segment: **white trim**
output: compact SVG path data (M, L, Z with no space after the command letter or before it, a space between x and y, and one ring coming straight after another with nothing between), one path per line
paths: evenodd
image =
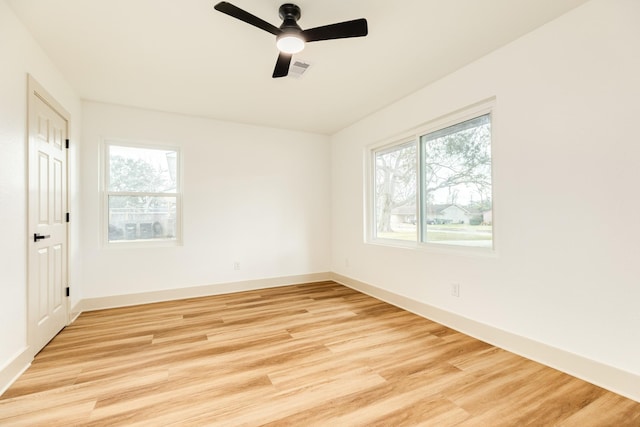
M339 283L441 324L493 345L563 372L636 401L640 403L640 376L568 351L564 350L467 318L427 304L333 272L330 278Z
M496 98L492 97L478 102L445 115L429 121L421 125L416 127L413 131L418 137L441 130L486 114L492 114L495 110L496 102ZM493 137L492 139L492 146L493 144Z
M0 396L28 369L34 357L30 353L30 348L27 346L20 351L6 364L0 369Z
M80 315L82 314L82 310L80 308L82 301L83 300L80 300L70 309L69 314L69 322L68 320L67 326L68 326L75 322Z
M171 289L149 292L82 299L73 310L88 311L152 303L216 295L282 286L331 280L331 273L327 272L291 276L223 283L176 289Z

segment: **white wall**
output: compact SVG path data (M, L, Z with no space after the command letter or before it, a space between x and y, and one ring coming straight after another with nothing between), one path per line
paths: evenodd
M640 264L638 260L640 237L640 141L638 129L640 90L640 3L636 0L594 0L495 52L332 136L332 270L342 275L479 322L626 372L632 380L640 374ZM497 256L462 255L434 249L402 249L363 243L363 200L364 176L363 159L365 147L474 103L496 96L494 132L494 213ZM627 395L640 396L640 383L628 381ZM450 283L460 282L460 299L450 296Z
M5 2L0 0L0 57L2 61L0 68L0 237L0 292L0 361L0 391L6 382L23 361L27 342L27 247L28 243L27 232L27 73L31 74L71 115L70 137L75 144L70 152L70 195L72 212L79 212L77 171L73 166L79 153L80 117L81 106L80 100L45 54L35 42ZM78 241L73 237L70 243L70 263L78 267ZM80 270L76 267L70 271L70 280L72 284L79 281ZM72 230L77 230L78 222L72 224ZM77 236L78 232L72 232L72 236Z
M72 114L71 164L83 168L70 170L72 223L71 262L72 305L83 299L331 271L496 328L573 353L636 376L640 374L640 285L637 243L640 239L640 200L635 194L640 175L640 150L636 130L640 92L640 3L634 0L594 0L563 17L333 136L331 146L325 136L193 118L81 101L4 2L0 1L0 190L0 286L0 387L6 383L26 345L26 274L27 270L26 207L26 73L30 73ZM478 101L496 96L494 155L496 257L466 256L439 250L411 250L363 244L364 147ZM184 246L147 249L105 249L100 240L99 147L103 137L174 144L182 147L184 159ZM461 283L461 298L450 297L450 282ZM232 269L235 261L242 263L239 272Z
M83 298L96 298L270 278L329 272L330 180L330 142L326 136L238 124L89 102L83 105L83 142L82 175L84 187L82 192L83 210L86 216L82 232L83 262ZM136 142L147 142L178 146L182 149L184 176L183 222L184 244L178 247L135 248L105 247L101 240L100 147L105 138ZM240 262L240 270L234 270L235 261Z

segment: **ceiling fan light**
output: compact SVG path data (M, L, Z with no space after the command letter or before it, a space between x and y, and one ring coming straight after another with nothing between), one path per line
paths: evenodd
M294 54L299 52L303 50L305 45L304 40L299 37L295 35L289 34L284 34L277 38L277 47L281 52L290 54Z

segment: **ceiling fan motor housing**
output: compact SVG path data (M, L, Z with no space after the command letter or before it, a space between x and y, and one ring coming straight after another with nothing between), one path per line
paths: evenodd
M278 37L278 38L290 36L294 36L306 42L301 27L297 24L297 20L301 17L301 9L295 4L288 3L280 6L279 11L279 15L283 22L279 28L284 31Z
M297 26L296 22L300 19L301 15L301 10L296 4L287 3L280 6L279 11L279 15L282 20L283 18L283 26L289 22L293 21L293 24Z

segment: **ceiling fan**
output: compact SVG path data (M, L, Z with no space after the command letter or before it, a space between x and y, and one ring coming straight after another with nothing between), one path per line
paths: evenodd
M368 32L367 22L364 18L327 25L304 30L296 22L301 16L301 10L297 5L289 3L282 4L279 9L279 15L283 21L279 28L229 3L224 1L217 4L213 7L219 11L270 33L276 36L277 46L280 52L278 56L272 78L284 77L288 75L292 55L301 51L305 43L325 40L356 37L366 36Z

